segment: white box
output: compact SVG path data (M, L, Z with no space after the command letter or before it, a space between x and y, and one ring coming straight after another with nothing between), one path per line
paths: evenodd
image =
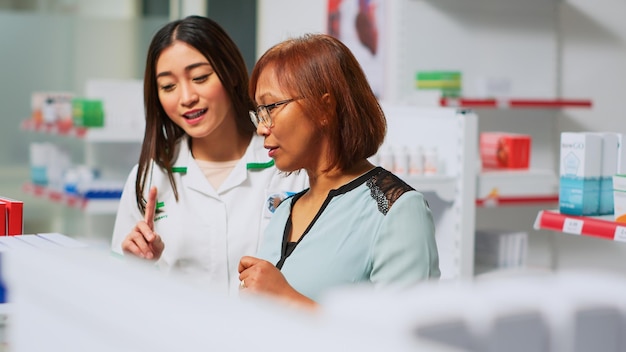
M498 230L481 230L475 232L475 263L486 267L497 268L520 268L526 266L527 240L527 232L502 231Z
M618 140L617 169L616 174L622 175L626 175L626 135L619 133L617 134Z
M597 134L581 132L561 132L560 163L559 207L561 213L573 215L598 215L599 209L602 142L602 137Z
M614 189L613 193L614 199L614 218L616 222L626 223L626 175L615 175L613 178L613 185Z
M613 198L613 177L617 172L618 154L619 138L618 133L604 132L596 133L602 137L601 169L599 210L597 215L606 215L613 214L614 209Z

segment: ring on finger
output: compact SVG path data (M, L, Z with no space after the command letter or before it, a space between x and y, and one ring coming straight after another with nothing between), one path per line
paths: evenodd
M246 287L245 283L245 279L240 281L240 287L238 288L242 289L245 289Z

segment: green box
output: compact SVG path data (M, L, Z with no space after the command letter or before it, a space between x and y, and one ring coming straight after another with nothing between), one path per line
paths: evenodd
M418 71L416 75L416 89L435 90L440 90L447 96L459 96L462 85L462 75L460 71Z
M78 98L72 99L72 113L74 125L78 127L104 127L104 113L103 104L101 100Z

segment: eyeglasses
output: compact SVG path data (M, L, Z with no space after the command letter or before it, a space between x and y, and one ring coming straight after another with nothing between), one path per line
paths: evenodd
M250 118L257 129L261 122L265 127L270 128L273 126L273 121L270 112L274 109L282 105L284 105L297 100L302 99L302 96L297 98L293 98L280 101L271 104L263 105L259 105L255 111L249 111Z

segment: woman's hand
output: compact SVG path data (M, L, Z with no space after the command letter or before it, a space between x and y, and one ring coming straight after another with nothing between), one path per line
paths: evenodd
M245 256L241 258L239 265L239 278L241 282L241 288L254 293L260 293L279 298L310 307L315 307L316 303L312 300L296 291L287 281L282 273L270 262L257 258L249 256Z
M153 231L154 227L154 216L156 208L157 188L153 186L150 190L146 206L144 221L139 221L130 233L126 237L122 243L122 248L125 253L131 254L141 258L152 260L158 260L164 249L164 244L160 236Z

